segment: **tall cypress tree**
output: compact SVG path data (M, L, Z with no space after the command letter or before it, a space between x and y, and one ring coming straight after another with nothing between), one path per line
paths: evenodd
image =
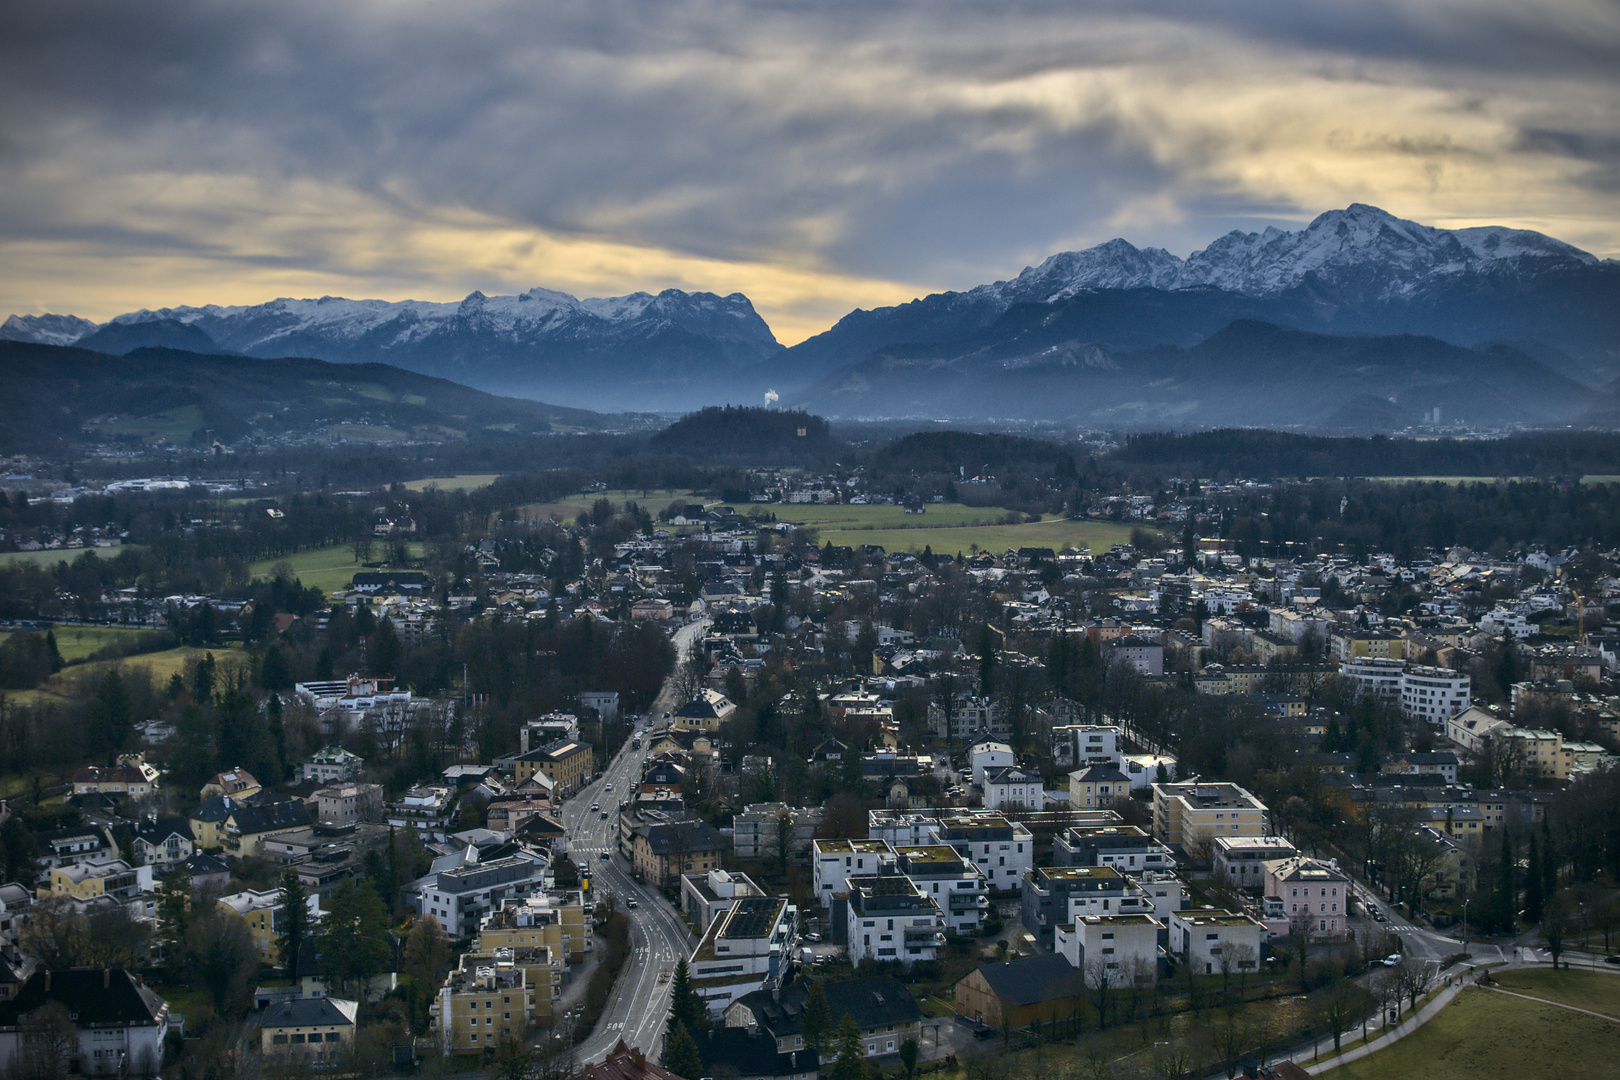
M278 905L281 913L281 960L289 980L297 980L298 954L310 932L307 905L307 894L295 870L289 869L281 877Z
M1525 912L1527 919L1533 922L1540 922L1543 907L1541 855L1539 840L1536 834L1532 832L1530 839L1527 872L1525 882Z
M1514 865L1512 844L1508 832L1505 827L1502 832L1502 839L1497 887L1494 905L1496 910L1498 929L1505 932L1514 928L1516 911L1516 890L1514 882Z

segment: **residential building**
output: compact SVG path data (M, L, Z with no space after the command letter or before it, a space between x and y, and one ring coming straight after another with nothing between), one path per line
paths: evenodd
M1134 755L1121 755L1119 770L1126 775L1132 791L1146 790L1155 782L1172 782L1178 777L1178 762L1174 756L1155 754L1138 754Z
M1445 721L1445 733L1448 740L1470 754L1477 754L1483 749L1494 732L1511 726L1509 721L1481 707L1473 706L1451 717Z
M1002 1032L1021 1030L1036 1022L1045 1023L1074 1019L1084 1015L1086 990L1082 974L1061 954L1041 954L998 963L983 964L959 980L953 989L957 1015Z
M1016 766L1016 755L1009 744L992 739L984 739L970 747L967 754L973 785L981 788L985 781L986 773L992 769Z
M41 898L50 895L84 901L106 896L127 904L153 892L153 868L149 866L132 867L121 859L107 862L83 863L51 868L48 873L48 883L38 891Z
M1161 642L1134 635L1129 635L1112 640L1103 646L1103 655L1107 664L1123 663L1133 668L1138 674L1148 677L1158 677L1164 675L1164 647Z
M737 711L737 706L721 693L705 687L676 711L673 720L674 726L679 729L717 733L720 728Z
M285 910L278 890L247 890L220 897L217 902L222 908L232 912L243 919L261 956L272 964L280 963L286 922ZM305 925L312 928L319 923L322 914L318 896L307 896L306 900Z
M286 801L233 806L226 817L224 825L224 848L229 855L238 858L250 858L260 854L261 845L267 838L305 828L311 823L307 805L301 798Z
M519 753L523 754L540 747L561 742L578 741L580 737L578 718L570 713L552 713L525 721L519 731L520 739Z
M385 807L387 825L400 829L414 827L425 840L443 842L446 837L455 796L451 788L435 785L424 785L410 788L400 800Z
M1365 657L1340 663L1339 676L1352 683L1359 693L1393 703L1401 702L1405 664L1403 660Z
M878 977L838 981L826 987L832 1029L836 1030L847 1015L861 1032L859 1044L863 1058L892 1058L907 1039L921 1043L922 1013L908 988L891 977ZM808 984L801 980L778 992L762 990L745 995L726 1009L725 1022L728 1027L757 1028L774 1039L779 1053L789 1053L805 1049L801 1025ZM824 1053L824 1060L830 1061L835 1053L830 1046Z
M760 861L786 859L802 864L808 855L814 832L821 819L821 807L796 808L782 803L758 803L747 806L742 813L736 815L733 824L733 847L736 858L741 861ZM782 851L784 838L786 842L786 853Z
M892 870L896 860L893 849L884 839L813 839L811 862L814 888L820 907L831 910L834 894L848 892L848 878L877 874Z
M1063 725L1052 728L1053 758L1058 765L1078 768L1085 765L1111 765L1117 768L1120 764L1121 752L1119 746L1120 728L1112 725Z
M983 801L987 808L998 810L1038 810L1044 807L1044 786L1039 775L1016 767L1000 767L986 770L983 785Z
M765 895L764 891L745 874L718 869L714 869L702 874L686 874L681 877L681 908L702 933L706 932L714 919L728 911L738 899Z
M964 742L978 738L982 734L1002 739L1012 736L1010 718L998 700L967 695L952 695L948 711L931 702L928 709L928 723L931 731L938 738Z
M321 1062L337 1059L353 1046L359 1001L323 996L314 998L300 998L274 1003L267 1008L258 1023L261 1051L268 1056L286 1055Z
M602 1062L585 1067L580 1074L580 1080L685 1080L647 1059L639 1048L628 1047L621 1038Z
M152 866L161 876L182 863L194 853L196 846L187 819L178 817L158 817L154 815L143 820L137 825L132 845L132 854L137 865Z
M587 783L595 772L594 753L589 744L576 741L560 741L520 755L516 758L514 780L520 784L536 772L542 773L553 783L554 797L560 800L571 796Z
M1200 909L1173 913L1168 924L1169 950L1198 974L1214 974L1224 972L1258 972L1266 935L1265 926L1247 915L1216 909Z
M797 936L797 909L783 896L744 896L733 901L730 907L711 921L687 963L693 988L706 1004L712 1017L719 1018L735 1000L758 989L779 988L788 970Z
M554 955L571 963L583 962L593 949L592 931L595 922L583 893L578 890L547 890L503 899L499 907L485 915L480 925L475 951L482 953L493 953L501 949L523 950L544 947L551 949Z
M1348 900L1351 893L1350 877L1339 870L1337 862L1294 856L1266 864L1264 894L1268 901L1275 897L1280 903L1280 909L1295 933L1303 932L1312 942L1342 939L1347 933Z
M1146 871L1169 871L1175 869L1176 861L1168 847L1137 826L1127 825L1069 828L1054 838L1053 865L1057 867L1076 866L1111 866L1128 875L1136 876Z
M964 858L948 844L920 846L904 846L895 849L895 868L910 880L919 892L931 897L944 914L946 931L953 934L977 933L990 906L984 878L976 863Z
M510 962L491 964L479 962L482 958L463 955L461 966L449 974L432 1008L432 1023L438 1034L442 1055L447 1056L491 1050L504 1041L513 1040L524 1041L528 1035L529 1017L534 1013L534 990L527 985L526 970Z
M705 1076L733 1076L740 1080L816 1080L820 1066L818 1056L808 1049L778 1052L776 1040L760 1028L728 1027L709 1027L694 1035Z
M1018 888L1023 876L1034 865L1034 841L1030 830L1020 822L1011 821L997 812L986 810L942 813L933 831L932 842L949 844L960 854L978 865L988 886L993 890L1010 891Z
M362 772L364 759L338 746L326 746L317 751L310 759L301 765L301 779L314 780L327 784L358 779Z
M1329 638L1333 659L1343 662L1367 658L1404 660L1406 656L1406 640L1400 635L1367 629L1343 628L1334 631Z
M1101 979L1107 979L1109 986L1152 986L1158 979L1159 937L1167 928L1151 914L1136 913L1121 915L1087 915L1070 924L1055 927L1054 951L1082 974L1088 986L1100 985Z
M314 794L317 810L316 819L324 824L341 826L380 821L383 811L383 789L380 784L347 782L320 788Z
M922 894L909 878L897 875L850 878L846 928L848 956L855 966L868 957L878 961L898 961L908 968L917 961L933 961L944 942L944 915L932 897Z
M549 867L546 858L525 852L484 862L473 860L428 874L408 887L417 915L434 917L450 937L469 937L478 930L484 917L510 899L520 899L543 888Z
M1212 783L1191 780L1166 784L1154 784L1153 833L1167 844L1199 859L1210 858L1217 836L1266 836L1268 811L1264 804L1240 786L1229 783Z
M154 794L158 788L159 771L140 755L123 755L113 767L82 766L70 779L71 795L101 794L140 799Z
M225 796L238 801L248 800L262 789L260 783L246 770L235 768L216 774L202 787L200 795L203 800L218 796Z
M99 827L91 826L37 833L35 838L40 850L38 861L42 867L47 868L89 862L108 862L116 859L119 853L107 833Z
M1471 707L1471 677L1465 673L1436 667L1414 666L1404 671L1401 680L1400 695L1402 710L1408 717L1425 721L1432 725L1442 725L1453 716L1465 711Z
M1394 755L1383 764L1380 771L1385 774L1406 775L1439 776L1446 784L1456 784L1458 776L1459 760L1456 754L1450 751L1426 752L1410 751Z
M1081 810L1104 809L1110 808L1121 799L1129 797L1130 779L1113 765L1087 765L1069 774L1069 804L1071 809Z
M1266 885L1266 863L1291 858L1298 854L1295 844L1281 837L1273 836L1226 836L1215 839L1212 855L1213 870L1217 881L1224 881L1239 889L1262 893Z
M1153 912L1154 907L1150 898L1135 881L1112 866L1070 866L1066 867L1037 867L1024 876L1022 895L1022 923L1044 949L1054 947L1054 929L1090 914L1109 915Z
M74 1029L65 1060L58 1066L65 1072L92 1075L154 1075L162 1065L170 1018L169 1004L123 969L78 969L54 972L41 969L33 973L11 999L0 1004L0 1075L24 1076L23 1065L31 1034L27 1029L28 1017L52 1002L65 1009Z
M675 884L683 874L700 873L719 867L725 841L713 827L702 821L683 821L642 826L635 828L632 843L631 861L635 874L659 887Z

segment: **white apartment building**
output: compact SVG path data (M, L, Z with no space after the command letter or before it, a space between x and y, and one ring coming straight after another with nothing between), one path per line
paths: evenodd
M897 869L911 880L919 891L933 899L943 914L947 931L954 934L970 934L978 931L989 908L985 879L975 863L965 859L948 845L901 846L896 849Z
M1060 766L1077 768L1084 765L1111 765L1118 768L1121 756L1119 746L1120 728L1112 725L1063 725L1052 729L1054 762Z
M797 909L783 896L750 896L735 900L730 907L711 922L688 963L693 987L705 1002L712 1017L718 1019L734 1001L753 990L778 986L789 966L797 936Z
M1112 986L1151 986L1157 981L1159 932L1165 928L1153 915L1139 914L1105 916L1089 915L1070 925L1055 928L1055 952L1065 957L1074 968L1091 979L1105 975Z
M1359 693L1376 697L1387 701L1396 702L1401 699L1402 678L1405 670L1405 660L1391 658L1361 657L1356 659L1343 662L1339 669L1340 677L1348 680L1356 686Z
M1044 786L1039 775L1014 767L1003 767L986 770L982 789L984 805L988 808L998 810L1041 810L1044 805Z
M1423 720L1432 725L1443 725L1447 720L1471 707L1471 677L1465 673L1436 667L1414 666L1403 673L1401 684L1401 702L1403 712L1409 717Z
M992 769L1015 767L1017 759L1012 747L1008 743L992 740L986 740L971 747L968 752L968 758L973 786L983 786L987 772Z
M888 841L875 839L814 839L812 843L811 857L813 882L820 907L831 910L833 894L848 891L850 877L874 875L892 871L895 865L895 854Z
M1172 914L1168 924L1169 949L1198 974L1215 974L1223 972L1223 965L1230 965L1230 971L1258 972L1266 931L1262 924L1246 915L1215 909L1202 909Z
M985 809L940 809L917 811L869 810L868 838L883 840L896 847L946 843L965 858L977 864L990 888L1008 891L1018 888L1023 876L1033 865L1033 835L1023 823L1011 821L997 811Z
M908 967L918 961L933 961L944 942L944 916L932 898L921 893L909 878L897 874L879 877L855 878L850 881L846 929L849 960L854 966L869 957L878 961L898 961Z

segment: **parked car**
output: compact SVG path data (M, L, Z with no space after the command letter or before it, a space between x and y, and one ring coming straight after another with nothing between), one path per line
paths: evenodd
M1610 964L1620 965L1620 955L1613 955L1606 957L1604 962Z

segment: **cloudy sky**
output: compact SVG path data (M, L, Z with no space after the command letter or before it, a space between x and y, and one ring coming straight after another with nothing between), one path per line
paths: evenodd
M0 313L71 312L98 319L135 308L320 295L445 300L546 286L586 296L675 287L747 293L786 343L821 330L846 311L1009 276L1053 252L1122 236L1184 255L1229 229L1295 225L1358 200L1437 226L1502 223L1544 231L1605 257L1620 256L1620 5L1611 0L1244 2L1237 0L808 2L277 0L273 3L54 0L5 5L0 37Z

